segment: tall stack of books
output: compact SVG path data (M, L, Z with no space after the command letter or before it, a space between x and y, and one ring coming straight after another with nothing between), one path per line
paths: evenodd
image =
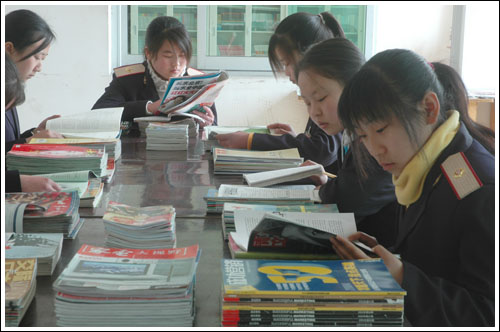
M108 159L107 154L101 149L91 149L77 146L50 144L17 144L7 153L6 160L7 169L17 170L22 174L29 174L27 175L65 172L83 170L92 170L98 177L105 176Z
M51 276L60 258L63 244L63 234L59 233L50 234L50 233L41 234L27 233L11 233L9 232L5 234L5 258L12 259L37 258L37 275L44 276Z
M265 260L231 260L223 259L222 264L223 286L222 317L222 326L230 327L251 326L403 326L404 297L406 293L398 284L387 269L382 260L291 261Z
M5 259L5 325L8 327L15 327L19 325L30 304L32 301L36 291L36 283L37 267L36 258L30 258L26 259Z
M188 134L188 125L173 124L157 122L151 122L146 129L146 150L167 150L172 151L187 150L189 137Z
M106 245L113 248L172 248L176 246L175 223L175 209L171 206L154 206L138 208L114 202L109 202L106 212L103 217L104 224L107 234Z
M308 212L331 213L337 213L338 209L336 204L325 204L303 205L280 205L250 204L232 203L228 202L223 204L222 219L222 227L224 239L228 239L229 233L236 231L235 227L234 218L235 211L248 211L279 212Z
M5 196L5 202L6 220L5 222L6 232L25 233L63 233L65 238L74 239L83 224L83 219L81 219L78 212L79 202L78 192L74 191L69 193L63 192L18 193L7 193Z
M243 150L231 149L213 148L214 170L214 174L238 174L260 172L294 167L298 167L303 161L298 152L297 148L269 151L261 151Z
M84 244L52 286L56 292L55 311L58 326L192 326L194 319L194 281L200 254L198 245L174 249L125 249L97 247Z
M284 205L309 205L322 201L319 197L319 193L314 186L292 186L269 188L248 187L241 185L229 185L221 184L218 190L214 189L209 189L206 196L204 198L207 203L207 213L222 213L223 209L224 203L228 202L249 204Z

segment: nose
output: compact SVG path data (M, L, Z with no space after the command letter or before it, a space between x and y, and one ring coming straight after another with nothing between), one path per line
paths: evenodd
M317 102L312 101L309 106L308 108L310 116L313 118L317 119L321 117L323 113L320 104L319 106Z
M289 65L287 65L285 69L285 73L288 78L289 76L290 81L295 84L296 84L295 76L294 71L294 70L293 66Z
M377 140L378 139L371 138L363 140L363 143L367 149L371 156L372 155L375 159L379 160L383 160L383 158L382 158L387 151L386 146Z

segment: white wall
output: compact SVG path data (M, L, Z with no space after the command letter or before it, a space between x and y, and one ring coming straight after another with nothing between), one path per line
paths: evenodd
M28 9L34 11L44 19L55 33L57 39L51 46L48 57L43 61L42 71L26 82L26 102L18 107L21 128L23 131L36 126L45 118L54 114L67 114L85 111L89 111L110 81L108 57L108 6L104 5L96 6L70 5L30 6L5 6L5 15L9 12L19 9Z

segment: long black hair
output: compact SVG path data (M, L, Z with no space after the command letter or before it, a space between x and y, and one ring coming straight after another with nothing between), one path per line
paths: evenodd
M22 52L31 45L32 45L42 40L44 41L35 49L18 61L25 60L49 46L55 39L55 35L45 20L43 19L37 14L29 10L22 9L11 12L5 16L5 42L11 42L17 52Z
M14 102L11 107L22 104L25 100L24 86L19 76L18 72L17 67L13 61L8 54L5 54L5 105L7 105L14 100Z
M180 21L173 17L167 16L161 16L154 19L148 26L146 33L145 44L145 48L147 47L149 52L155 57L156 57L161 47L166 40L178 46L184 53L186 57L188 66L192 56L192 46L191 39L188 32L185 27Z
M274 74L277 75L278 72L282 72L284 69L276 54L276 49L279 48L284 53L290 56L296 53L303 55L311 45L327 39L339 37L345 38L344 31L336 18L330 12L323 12L317 15L304 12L298 12L287 17L278 25L270 39L269 43L268 52L269 61Z
M339 101L338 115L345 128L350 134L355 134L355 129L363 122L381 122L388 121L394 116L400 121L408 134L411 142L417 146L419 134L417 124L425 122L425 114L419 106L426 93L431 91L435 93L441 105L437 125L443 123L447 117L446 113L453 108L460 112L460 117L473 137L485 144L490 140L476 129L477 124L466 120L469 119L466 102L460 104L459 101L467 100L467 95L463 82L457 83L458 73L453 78L450 74L455 71L450 67L442 64L433 65L427 62L419 55L409 50L399 49L394 49L381 52L371 58L345 87ZM365 173L363 166L366 162L366 149L360 149L360 145L356 139L354 145L360 170ZM484 145L490 151L495 150L492 145Z

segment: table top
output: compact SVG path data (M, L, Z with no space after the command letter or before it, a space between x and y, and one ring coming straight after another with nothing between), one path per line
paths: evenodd
M123 137L122 142L122 155L116 164L116 171L111 183L105 185L104 194L97 208L82 208L78 211L85 221L75 240L64 240L61 258L52 276L37 276L37 287L35 297L20 325L42 327L56 326L56 319L54 309L55 293L52 288L53 283L82 245L87 244L105 247L105 232L102 220L108 201L114 201L134 206L173 205L176 210L176 227L177 247L184 247L199 243L202 252L197 271L197 278L195 301L196 313L194 325L202 327L220 327L220 317L221 273L220 262L222 258L230 258L230 254L222 235L221 215L206 215L206 202L202 199L209 189L218 187L222 183L243 184L241 176L214 176L210 153L203 150L203 142L194 138L190 143L188 151L147 151L145 138L133 138Z

